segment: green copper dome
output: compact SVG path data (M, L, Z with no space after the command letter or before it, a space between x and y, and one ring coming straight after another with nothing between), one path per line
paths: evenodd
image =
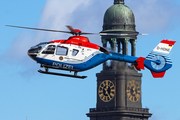
M104 18L103 31L101 32L106 32L110 31L108 32L117 31L136 31L135 28L135 20L134 15L131 9L125 5L118 3L120 4L115 4L108 8L106 12L105 13Z

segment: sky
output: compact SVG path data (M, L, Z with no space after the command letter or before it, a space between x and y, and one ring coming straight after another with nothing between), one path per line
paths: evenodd
M78 1L70 0L30 0L26 1L22 0L0 0L1 5L0 10L1 19L0 20L0 40L1 40L0 55L0 120L72 120L90 120L85 114L89 112L89 108L96 108L96 73L99 73L102 69L102 65L87 71L79 73L79 75L87 75L88 77L83 80L58 76L45 75L37 72L40 67L41 66L31 59L27 56L27 51L30 47L39 43L56 39L66 39L70 36L67 34L37 31L27 30L7 27L8 24L15 25L53 29L62 30L67 30L66 25L70 25L85 32L99 33L102 29L104 12L113 4L114 0L76 0ZM125 4L132 9L135 16L136 26L136 30L141 33L147 33L150 35L144 36L138 36L136 55L139 56L146 57L162 39L167 39L177 41L172 50L171 57L174 66L166 72L164 78L153 78L149 70L144 70L139 73L143 73L141 89L142 88L142 108L148 108L153 115L149 120L180 120L180 114L179 93L180 89L179 70L180 65L179 62L180 57L178 53L180 46L179 42L180 20L180 0L125 0ZM88 36L91 42L101 45L101 40L100 36ZM61 73L65 71L57 71Z

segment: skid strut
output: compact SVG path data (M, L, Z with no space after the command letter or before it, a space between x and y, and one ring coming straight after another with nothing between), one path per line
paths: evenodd
M74 75L65 74L61 73L58 73L50 72L46 70L47 71L39 70L37 71L44 74L56 75L69 77L78 78L79 78L83 79L87 77L88 76L79 76L77 75L77 71L75 71Z

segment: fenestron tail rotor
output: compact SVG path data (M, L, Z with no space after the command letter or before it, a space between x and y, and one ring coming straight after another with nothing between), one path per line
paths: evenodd
M157 70L158 70L162 69L165 65L166 64L166 60L163 56L159 55L155 55L152 60L153 60L151 63L152 67Z

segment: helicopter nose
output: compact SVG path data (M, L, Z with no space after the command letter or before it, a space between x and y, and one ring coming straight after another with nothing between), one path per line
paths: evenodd
M34 60L35 60L36 55L37 57L37 53L36 53L31 49L29 49L27 53L30 58Z
M36 59L34 58L38 55L36 54L31 54L27 53L30 58L34 60Z

